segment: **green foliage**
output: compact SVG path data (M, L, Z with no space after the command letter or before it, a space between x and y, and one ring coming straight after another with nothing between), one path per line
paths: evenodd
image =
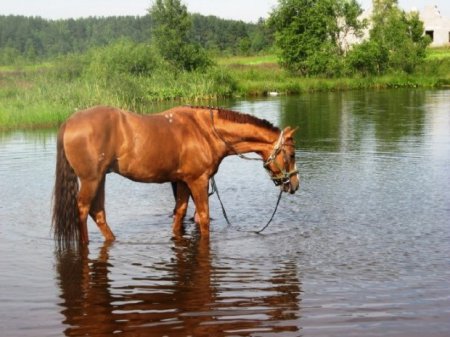
M441 56L428 59L417 66L415 73L426 77L438 79L438 85L445 85L447 88L450 84L450 49L447 48L447 52L445 53L438 52Z
M354 46L352 50L348 54L346 58L347 63L350 68L349 72L356 72L365 76L373 74L380 74L384 72L385 66L388 61L388 50L380 47L377 43L372 40L367 40L358 45Z
M439 59L443 59L450 58L450 46L445 46L447 47L429 48L427 48L426 55L427 53L426 58L428 60Z
M212 64L205 52L203 52L199 46L192 43L189 39L189 32L192 26L192 21L187 11L186 6L181 3L180 0L156 0L150 10L150 14L154 21L153 36L156 44L163 58L171 63L177 68L185 70L194 70L200 68L204 68Z
M0 16L0 65L13 65L31 63L63 55L77 54L85 52L94 47L103 47L119 40L126 39L138 43L152 43L152 19L150 15L140 16L108 17L96 17L60 20L55 21L43 19L38 17L10 16ZM194 54L203 48L218 55L241 53L243 42L250 41L249 53L255 53L269 49L272 45L272 33L262 20L255 24L238 21L221 19L213 16L203 16L199 14L187 14L192 21L192 25L187 34L187 38L190 43L201 47L190 47L189 53ZM200 62L194 59L194 63Z
M222 19L214 16L205 16L198 14L191 14L193 26L189 33L189 40L201 46L211 52L217 55L235 55L244 53L253 54L269 50L273 44L273 32L263 19L260 19L257 24L246 23L239 21Z
M399 47L396 49L392 48L393 52L390 53L389 67L393 69L400 69L408 73L412 73L418 65L422 63L426 56L426 48L431 42L428 36L424 35L424 27L423 23L419 18L418 13L408 13L403 12L401 18L401 24L399 24L399 35L396 35L391 46Z
M411 73L422 63L426 56L426 48L430 42L428 37L423 35L424 28L423 24L420 20L417 13L406 13L398 8L397 4L397 0L378 0L374 2L374 11L371 19L372 23L372 27L370 31L370 39L359 45L355 46L348 56L349 66L365 74L383 74L387 72L403 71L407 73Z
M417 67L414 74L397 73L380 76L328 78L312 77L308 78L300 77L280 68L276 63L273 55L218 59L219 66L213 66L204 71L177 71L163 62L146 75L139 75L122 67L116 68L125 70L119 73L96 76L90 63L97 62L95 53L99 50L95 49L86 54L58 58L54 63L38 64L14 70L14 67L0 67L0 129L9 129L19 127L41 127L56 126L67 118L73 111L94 105L103 104L115 106L139 112L159 111L163 108L154 108L154 102L176 100L180 103L194 104L200 100L206 100L200 104L211 104L209 100L216 100L223 97L262 95L272 92L283 94L292 94L316 91L400 87L433 87L450 84L450 57L443 57L449 52L439 51L440 56L428 59ZM120 43L110 48L119 48ZM137 45L129 47L138 49Z
M5 47L0 50L0 65L16 65L22 63L24 59L24 56L16 49L12 47Z
M153 36L162 56L176 65L183 66L183 46L188 43L187 35L192 23L188 15L187 8L178 0L156 0L151 8L149 12L153 19Z
M290 71L299 73L303 75L322 75L331 76L338 75L342 67L342 57L344 53L344 48L341 43L341 36L353 32L358 33L364 25L357 19L362 11L357 1L351 0L280 0L279 5L271 15L269 22L275 30L275 36L276 44L280 51L279 55L282 66Z
M77 79L82 76L88 66L90 62L90 55L86 54L76 54L74 53L63 56L59 56L54 60L53 65L49 71L52 77L58 80L64 80L69 81Z
M152 46L143 43L138 44L129 40L121 40L108 46L91 50L89 54L90 58L90 63L86 70L87 74L93 77L108 79L112 77L127 74L137 76L147 76L152 74L156 68L160 67L162 62L161 58Z
M155 101L176 100L192 103L201 99L215 99L232 95L236 87L236 81L226 70L213 66L203 69L189 71L177 69L163 59L152 46L142 43L137 43L127 40L122 40L105 47L93 48L84 54L73 54L58 58L50 65L43 67L34 67L27 71L17 70L0 71L0 128L39 126L54 126L66 119L72 111L94 105L111 105L138 112L145 112L150 104Z
M9 16L0 16L0 64L11 64L11 60L2 60L2 56L13 50L25 59L29 61L73 53L83 52L95 46L104 46L124 37L131 39L136 42L149 41L151 20L150 16L136 17L131 16L102 18L96 17L52 21L37 17Z
M283 67L293 72L308 76L315 75L330 77L347 74L380 75L385 73L402 71L411 74L424 60L429 40L423 33L424 27L417 13L406 13L398 8L396 0L375 0L369 39L353 47L347 54L344 42L345 37L351 34L358 36L366 23L358 20L361 10L360 6L353 0L280 0L278 8L271 15L270 22L276 31L276 44L279 49L280 62Z

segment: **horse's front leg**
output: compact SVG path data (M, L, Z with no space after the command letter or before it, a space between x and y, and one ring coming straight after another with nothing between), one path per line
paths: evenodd
M174 191L176 190L176 204L174 212L174 218L172 228L174 234L179 235L182 231L182 226L183 220L186 214L190 192L188 187L186 183L182 182L178 182Z
M188 183L195 205L198 218L198 222L200 229L201 235L205 236L209 236L209 225L210 223L209 210L208 189L209 177L202 177L192 182Z

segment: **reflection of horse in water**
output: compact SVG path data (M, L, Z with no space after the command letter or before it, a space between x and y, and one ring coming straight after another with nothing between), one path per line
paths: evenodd
M271 336L278 333L283 336L297 336L300 288L294 264L278 264L268 271L264 270L260 273L255 269L243 271L237 266L215 267L208 240L196 235L192 238L181 238L174 241L172 249L174 255L167 261L155 264L151 273L145 270L147 276L141 278L131 277L124 283L123 276L117 281L110 276L122 272L110 264L109 257L113 249L106 243L99 251L97 258L90 258L87 249L82 249L77 252L69 250L57 254L57 269L61 291L63 322L67 327L64 332L66 336L109 336L113 335L140 336L248 336L256 334L263 337L265 333Z
M273 181L285 192L295 193L299 186L298 172L296 168L293 135L295 130L289 127L281 130L268 122L249 115L220 109L184 107L175 108L159 114L143 116L108 107L96 107L75 113L61 126L57 140L57 160L54 199L53 222L56 240L61 244L68 246L77 241L88 243L87 219L89 214L98 226L106 241L113 241L115 237L107 223L104 205L105 199L105 175L111 171L135 181L151 183L173 182L177 184L176 206L172 228L175 234L180 234L190 195L194 199L201 235L209 236L209 221L208 184L211 177L216 173L221 162L225 156L254 152L260 156Z
M91 261L88 257L88 248L84 247L79 250L71 250L59 251L56 253L57 261L57 269L63 302L60 304L64 309L60 312L65 316L64 324L71 326L64 331L66 336L106 336L112 333L117 327L117 323L109 318L113 316L113 299L110 292L109 285L110 281L108 277L108 256L109 244L106 242L99 252L98 258Z

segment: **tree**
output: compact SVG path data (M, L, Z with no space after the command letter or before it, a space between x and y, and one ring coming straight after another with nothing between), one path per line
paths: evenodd
M13 16L0 15L0 50L2 62L10 59L16 63L17 58L8 56L8 47L16 50L22 61L30 58L37 61L61 55L85 52L91 48L102 47L116 42L122 39L126 39L139 43L147 43L152 41L152 19L151 15L139 16L95 17L61 20L48 20L37 17ZM218 54L238 53L242 50L246 52L255 53L273 46L272 33L262 21L257 24L245 23L241 21L227 20L212 16L205 16L198 14L189 14L188 20L192 20L192 27L188 28L188 33L184 40L192 47L185 47L191 56L191 63L197 64L197 51L200 56L205 55L200 46ZM251 47L248 51L248 38L251 42Z
M251 50L254 54L265 50L269 50L273 46L274 42L273 37L274 33L267 23L267 21L262 18L260 18L257 23L251 31L250 35L251 45Z
M333 76L339 74L342 68L342 61L345 50L341 39L350 32L357 34L362 30L364 24L357 18L362 12L360 5L354 0L280 0L278 6L272 13L269 19L269 23L275 30L275 41L279 51L280 62L283 67L303 75L322 75Z
M401 70L408 72L412 72L425 56L425 50L429 42L428 37L423 35L424 29L423 25L416 12L408 13L399 9L397 0L374 0L373 4L374 8L372 19L372 28L370 32L370 40L374 41L379 47L387 53L387 62L385 66L386 69Z
M189 39L189 32L192 26L192 22L187 10L187 7L178 0L156 0L150 10L150 14L153 21L153 38L160 51L162 57L178 68L186 70L195 70L195 69L208 66L211 62L204 51L197 45L192 43Z
M421 22L417 12L407 13L399 9L397 0L374 0L373 5L373 14L371 18L371 25L370 36L368 40L354 47L349 56L349 63L351 67L355 68L364 73L371 74L381 74L389 71L402 71L410 73L424 60L426 48L430 42L429 38L423 34L424 30L423 22Z

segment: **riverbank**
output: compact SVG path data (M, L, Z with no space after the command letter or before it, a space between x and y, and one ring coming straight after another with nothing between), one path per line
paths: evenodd
M271 94L300 94L305 92L351 90L358 89L375 89L409 87L445 87L450 85L450 48L434 48L428 50L428 54L424 64L420 66L414 74L392 73L381 76L372 76L368 77L358 76L338 78L299 77L288 73L279 67L274 56L250 57L235 57L218 60L219 65L226 67L237 81L236 94L243 96L261 96Z
M321 78L305 78L292 75L280 68L276 62L276 57L272 55L264 56L221 58L216 60L216 65L205 71L189 72L172 71L166 67L155 67L149 75L124 73L119 70L110 72L97 68L104 62L88 63L84 57L74 56L50 62L19 67L0 68L0 129L55 127L75 111L89 106L101 104L111 105L139 112L147 112L149 105L156 102L175 101L181 104L195 104L216 105L219 98L299 94L308 92L409 87L441 87L450 85L450 48L431 49L425 63L413 74L391 74L377 77Z

